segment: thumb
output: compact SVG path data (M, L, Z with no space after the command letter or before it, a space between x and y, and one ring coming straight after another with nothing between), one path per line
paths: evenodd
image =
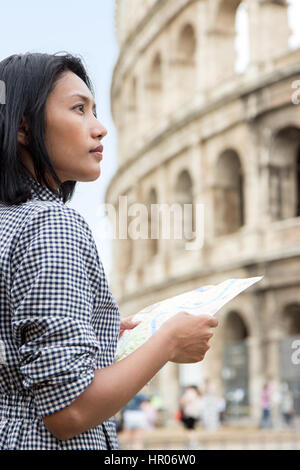
M141 323L141 321L133 320L128 320L126 323L126 327L127 329L131 329L137 326Z

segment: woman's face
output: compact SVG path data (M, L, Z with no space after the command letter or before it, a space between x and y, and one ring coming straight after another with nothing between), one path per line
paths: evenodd
M99 157L90 151L101 145L102 138L107 135L107 131L95 116L95 111L93 97L89 89L82 79L72 72L66 71L56 83L55 87L48 97L46 104L46 128L45 143L53 166L58 176L62 182L70 180L86 182L96 180L100 175L101 171ZM28 153L25 157L25 164L28 163ZM78 95L86 96L86 101Z

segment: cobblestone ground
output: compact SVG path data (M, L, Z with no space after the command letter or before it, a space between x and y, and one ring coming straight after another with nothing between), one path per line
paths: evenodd
M119 434L119 439L120 445L123 450L133 449L158 450L259 450L300 450L300 430L291 429L273 430L245 429L230 429L232 428L221 429L215 432L209 432L201 430L197 431L191 438L185 430L176 428L165 428L152 431L145 431L132 436L126 435L125 432Z

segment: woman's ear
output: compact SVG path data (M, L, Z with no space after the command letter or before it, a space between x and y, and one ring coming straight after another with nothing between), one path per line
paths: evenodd
M18 143L26 147L28 144L29 129L27 121L27 120L23 115L21 123L19 127L18 134Z

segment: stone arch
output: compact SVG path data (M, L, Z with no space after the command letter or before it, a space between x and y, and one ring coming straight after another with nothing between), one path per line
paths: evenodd
M162 63L161 56L161 55L158 51L153 58L151 62L149 73L149 79L148 84L149 88L151 88L155 90L161 90L162 86L161 61Z
M171 68L171 72L174 82L173 86L174 90L173 97L177 104L187 101L192 98L197 86L196 60L197 44L196 27L190 22L184 22L176 32L176 39L174 43L174 50L172 55Z
M241 313L232 309L225 317L224 326L224 344L222 366L222 376L224 384L226 407L226 414L234 418L249 414L249 358L247 337L249 337L249 331Z
M194 62L195 58L197 44L196 39L196 35L194 26L190 23L185 23L181 28L179 32L177 46L177 60L181 60L184 63L189 63Z
M249 18L248 5L246 1L242 1L236 9L235 16L235 71L238 73L244 73L248 66L250 62L250 43Z
M275 131L271 140L268 174L269 178L269 209L271 220L280 220L300 216L300 128L293 126L288 126Z
M236 65L238 56L238 52L235 46L237 34L237 17L240 13L242 8L245 10L246 16L248 18L246 3L241 0L216 0L214 5L215 9L212 19L210 34L211 35L213 59L218 65L216 71L218 80L231 77L235 74Z
M193 239L192 233L195 229L194 218L193 195L193 182L188 169L182 169L178 175L176 181L174 191L174 202L179 205L180 209L176 214L178 214L178 219L174 214L174 229L176 224L178 229L181 229L181 239L174 240L176 249L182 249L185 243ZM178 224L182 224L180 228Z
M151 118L150 121L152 121L159 115L161 108L161 102L163 86L162 73L162 60L160 52L156 52L151 61L149 67L146 79L146 85L147 107L148 111Z
M284 332L285 336L293 336L300 335L300 303L294 302L286 305L281 312L280 321L281 330Z
M229 234L234 232L244 225L245 221L244 212L244 178L240 158L237 152L232 149L227 149L219 156L216 167L215 174L216 176L214 188L214 197L215 231L216 236Z
M236 341L241 341L246 339L249 335L248 327L242 317L240 313L233 310L228 313L225 320L224 335L224 343L229 344Z
M235 23L235 19L236 13L238 8L242 2L242 0L218 0L217 2L215 18L216 25L219 30L228 31L234 31Z

